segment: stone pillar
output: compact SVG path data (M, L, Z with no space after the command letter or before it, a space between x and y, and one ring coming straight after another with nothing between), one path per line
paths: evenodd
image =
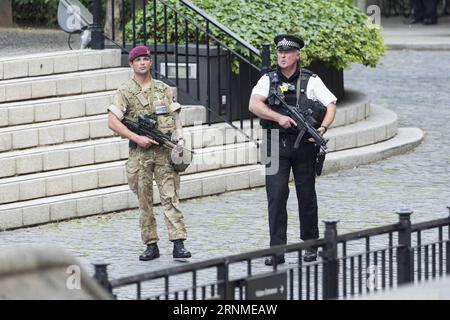
M1 1L0 2L0 17L2 17L0 20L0 27L9 27L13 26L12 11L12 5L11 0L3 0Z

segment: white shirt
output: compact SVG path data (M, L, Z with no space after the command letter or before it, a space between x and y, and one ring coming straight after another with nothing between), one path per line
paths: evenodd
M333 102L336 103L337 99L325 85L322 81L319 76L314 77L312 75L309 79L306 90L306 94L307 98L312 100L319 101L325 106ZM266 74L261 77L258 82L253 89L251 95L260 95L266 98L268 97L270 88L270 77Z

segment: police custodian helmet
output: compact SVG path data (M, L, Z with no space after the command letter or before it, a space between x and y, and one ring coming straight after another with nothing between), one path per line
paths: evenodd
M276 47L277 50L282 50L286 51L295 49L299 50L304 47L304 41L297 37L292 35L285 34L282 34L275 36L274 40Z

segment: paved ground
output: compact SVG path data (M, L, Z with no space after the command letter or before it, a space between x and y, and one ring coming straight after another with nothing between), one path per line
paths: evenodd
M5 57L45 52L70 50L68 43L68 34L60 30L54 29L43 29L21 28L0 28L0 57ZM73 49L78 49L79 34L72 37L71 45Z
M447 137L449 131L450 107L449 75L450 71L450 51L417 51L403 50L388 52L378 67L374 69L357 66L346 72L346 87L366 92L372 99L373 103L392 109L398 114L401 127L410 126L421 127L426 133L425 141L414 152L369 165L328 175L320 178L317 186L319 197L320 219L339 219L338 230L342 233L395 222L397 218L393 211L398 208L408 207L414 210L413 223L447 216L450 196L449 172L450 166L450 141ZM32 228L0 233L0 248L16 245L56 245L65 249L78 258L88 270L92 271L90 262L104 260L110 263L110 273L113 278L164 268L178 264L171 259L171 246L167 239L160 207L156 211L159 223L161 258L156 261L142 262L136 260L143 248L139 241L138 214L135 210ZM268 243L267 211L264 187L182 202L189 233L187 245L194 255L191 262L266 247ZM292 192L287 206L290 213L288 235L289 243L298 241L298 219L295 214L297 205Z
M421 24L408 25L404 24L406 18L400 17L381 17L381 24L386 43L390 48L397 49L405 49L405 48L421 50L450 50L450 16L439 17L438 24L426 26Z

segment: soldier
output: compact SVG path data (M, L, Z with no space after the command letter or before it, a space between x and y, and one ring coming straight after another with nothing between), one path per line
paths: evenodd
M137 195L139 202L141 235L143 243L147 246L146 250L140 255L138 259L145 261L154 259L160 256L157 244L158 239L156 222L153 212L153 175L159 190L161 202L163 207L170 240L174 243L173 252L173 258L191 258L191 253L185 249L183 242L187 236L184 220L180 207L179 199L180 179L179 174L171 164L171 151L161 146L155 141L145 136L138 135L130 131L121 121L125 117L136 121L140 114L149 114L157 120L159 130L164 133L173 134L179 146L183 146L182 126L180 116L181 105L173 101L172 89L162 82L151 78L151 71L152 62L149 51L146 46L137 46L128 55L129 64L134 72L133 77L123 84L116 92L113 104L108 107L108 125L111 130L130 141L129 158L126 164L126 169L129 187Z
M268 99L271 88L281 88L285 93L285 103L296 106L297 102L313 100L312 104L320 102L319 107L323 109L322 116L318 123L318 131L322 136L334 120L336 109L336 98L327 88L318 76L305 69L300 70L300 49L304 46L304 42L296 36L281 34L274 38L277 51L278 69L262 76L258 83L253 89L249 104L249 110L261 119L261 126L268 130L267 139L268 154L270 154L271 139L276 139L279 146L278 155L279 170L274 174L269 174L266 169L266 190L268 201L270 240L270 246L286 244L287 240L287 211L286 206L289 193L289 178L292 167L297 196L300 222L300 238L304 240L315 239L319 237L318 224L318 211L315 187L315 163L318 149L311 138L303 137L298 149L293 148L298 132L295 128L297 124L285 111L275 104L275 100ZM317 254L316 249L307 249L303 258L307 263L316 260ZM279 255L275 263L271 257L265 260L266 265L280 264L285 262L284 255Z

